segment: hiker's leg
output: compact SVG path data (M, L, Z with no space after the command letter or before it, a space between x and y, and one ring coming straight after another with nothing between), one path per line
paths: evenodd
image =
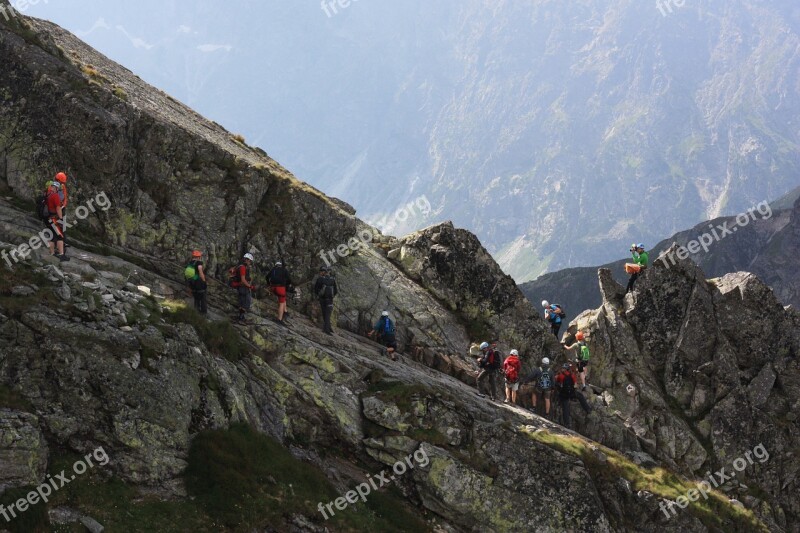
M546 391L544 394L545 412L547 417L551 416L550 415L551 407L551 403L550 396Z
M539 395L537 391L534 391L531 397L532 407L534 411L537 409L537 405L538 395Z
M497 397L496 380L496 373L493 369L489 373L489 379L491 394L491 398L494 399Z
M333 309L333 302L327 302L323 307L324 328L326 332L332 333L331 318L332 313Z
M567 428L571 428L570 409L570 398L561 398L562 418L562 425Z
M482 393L482 385L485 379L488 370L482 369L479 373L476 380L477 384L477 389L479 393Z
M632 291L634 287L634 285L639 275L639 273L635 273L630 276L629 281L627 285L626 292L626 294Z
M200 299L200 304L201 306L200 310L201 314L206 315L208 310L207 301L207 290L206 292L205 290L201 292Z

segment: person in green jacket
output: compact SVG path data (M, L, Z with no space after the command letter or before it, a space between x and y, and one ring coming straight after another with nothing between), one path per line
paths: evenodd
M640 270L631 274L629 281L627 285L626 294L632 291L635 283L639 276L648 266L648 254L645 250L644 244L632 244L630 251L632 254L633 260L640 268Z

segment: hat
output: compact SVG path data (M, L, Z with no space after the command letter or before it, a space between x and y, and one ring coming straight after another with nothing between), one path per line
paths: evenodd
M390 316L388 311L383 311L381 315L381 316L386 317Z
M549 358L545 357L544 357L541 362L543 363L541 364L546 366L550 364L550 362Z
M192 253L192 257L197 258L202 257L203 253L199 250L194 250Z
M516 349L512 349L510 353L510 355L517 356L519 355L518 351Z
M55 177L55 181L56 181L63 184L67 182L67 176L64 172L59 172Z
M479 349L484 350L489 348L489 343L487 342L482 342Z
M245 254L244 254L243 258L252 261L254 261L254 257L251 253L247 253Z

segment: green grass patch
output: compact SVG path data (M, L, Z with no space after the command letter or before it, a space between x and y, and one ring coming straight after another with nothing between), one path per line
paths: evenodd
M367 502L350 505L345 511L334 510L336 514L326 522L318 509L318 503L326 504L342 496L332 485L324 474L314 466L297 459L277 441L244 425L236 425L227 430L214 430L199 434L191 445L185 477L187 489L197 504L205 510L220 527L235 531L249 531L267 526L283 531L293 515L300 514L335 531L425 531L430 529L417 513L409 511L404 501L389 490L368 495Z
M603 479L608 485L621 477L630 482L634 491L644 490L666 499L674 501L680 496L685 496L689 490L696 489L700 483L691 481L661 467L651 468L640 467L623 455L603 446L595 445L607 458L607 462L601 463L588 441L577 436L556 434L545 430L531 431L523 428L523 432L536 441L567 454L580 458L584 463L594 479ZM769 532L768 528L760 522L752 511L731 505L727 496L717 491L710 491L708 499L701 498L695 502L690 502L685 511L696 517L706 526L714 530L728 530L732 526L741 531L758 531Z
M228 321L209 321L192 308L181 302L167 300L162 304L165 308L164 318L171 324L183 323L191 325L195 330L200 338L212 353L225 358L233 362L239 361L249 353L248 346L243 340L238 330Z

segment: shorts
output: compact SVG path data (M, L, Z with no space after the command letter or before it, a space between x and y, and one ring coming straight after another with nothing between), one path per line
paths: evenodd
M547 397L550 395L553 389L550 389L544 390L537 387L534 390L537 395Z
M512 391L516 392L519 388L519 381L512 383L511 383L507 380L505 380L505 386Z
M385 335L381 337L381 344L388 348L391 348L396 351L397 349L397 343L395 335Z
M577 368L579 373L584 371L585 367L589 366L589 361L584 361L578 360L577 364Z
M237 287L238 299L238 304L240 308L245 310L249 310L252 304L252 299L251 290L247 287L241 286Z
M272 286L272 291L278 298L279 303L287 303L287 294L285 286Z

